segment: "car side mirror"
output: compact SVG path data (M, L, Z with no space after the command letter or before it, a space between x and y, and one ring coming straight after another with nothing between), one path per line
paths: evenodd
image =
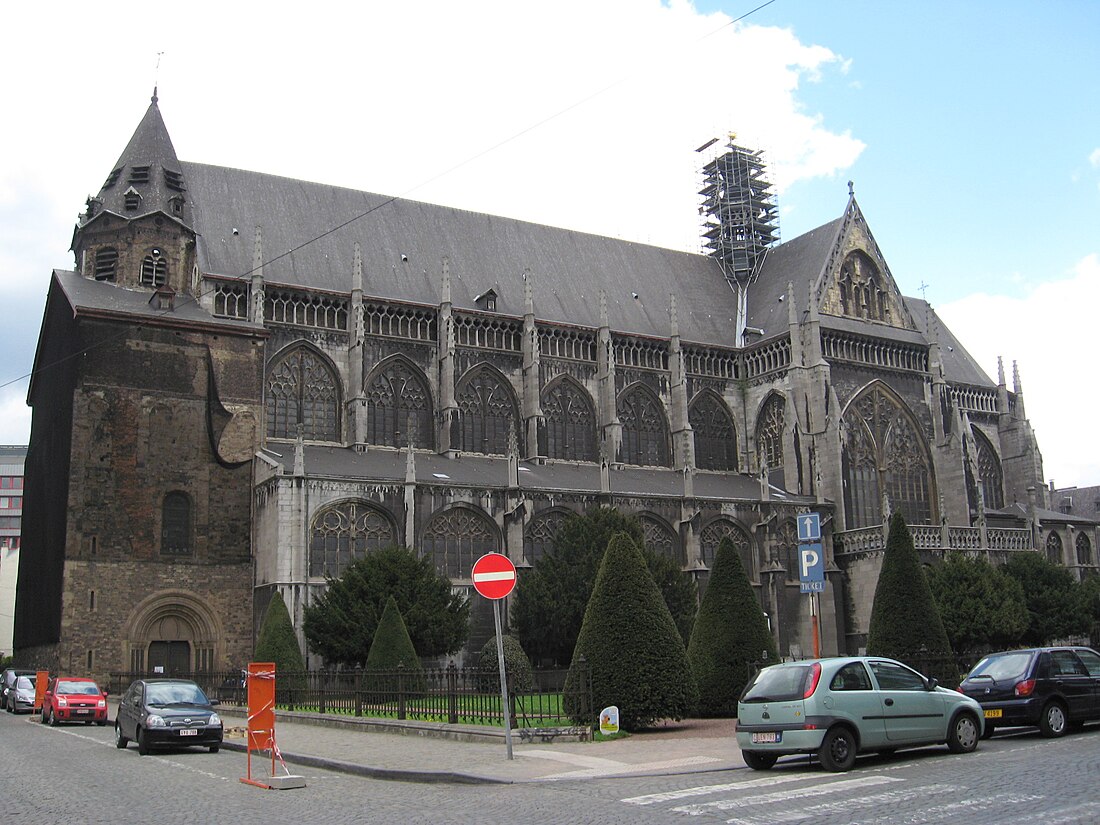
M938 680L934 677L928 677L926 681L926 688L929 692L935 690L938 685Z
M216 698L209 698L208 701L211 706L220 705L220 700Z

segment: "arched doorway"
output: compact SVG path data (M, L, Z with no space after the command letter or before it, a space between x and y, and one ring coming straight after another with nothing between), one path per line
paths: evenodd
M222 629L216 615L200 597L184 591L161 591L148 597L135 607L124 627L124 635L129 651L129 663L132 672L170 675L216 670L220 655L223 636Z

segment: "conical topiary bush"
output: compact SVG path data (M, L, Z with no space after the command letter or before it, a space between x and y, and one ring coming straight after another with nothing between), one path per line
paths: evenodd
M423 670L395 598L391 596L387 601L368 652L366 665L368 690L389 695L400 691L421 693L424 688Z

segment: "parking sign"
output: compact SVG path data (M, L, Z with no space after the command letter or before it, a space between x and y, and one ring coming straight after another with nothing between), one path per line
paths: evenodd
M815 543L804 543L799 545L799 560L800 592L805 593L824 592L825 579L824 574L824 557L822 545L819 541Z

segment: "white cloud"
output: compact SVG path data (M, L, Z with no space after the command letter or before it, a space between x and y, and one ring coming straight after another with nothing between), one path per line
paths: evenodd
M4 388L0 389L0 444L9 445L26 445L29 441L31 414L31 408L26 405L26 382L22 381Z
M1100 382L1090 379L1087 372L1096 349L1097 308L1100 304L1100 256L1094 253L1081 260L1064 278L1043 283L1021 298L975 294L937 308L938 313L988 374L996 375L996 358L1002 354L1011 390L1012 360L1018 362L1027 415L1036 432L1047 478L1062 486L1100 484L1100 455L1088 446L1095 442L1095 411L1100 408Z
M1096 148L1089 156L1089 163L1095 168L1100 168L1100 148Z

